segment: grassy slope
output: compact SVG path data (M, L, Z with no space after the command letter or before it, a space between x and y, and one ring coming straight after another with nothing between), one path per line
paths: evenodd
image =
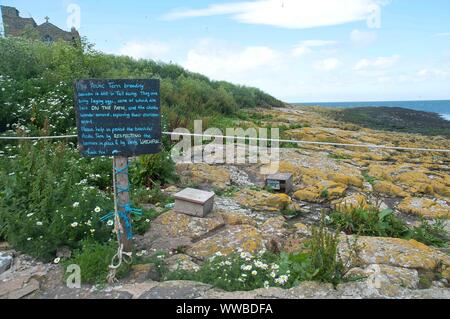
M213 81L202 75L190 72L177 65L147 60L135 60L128 57L109 55L93 50L91 45L84 43L82 47L77 48L64 43L56 43L50 46L38 41L16 38L0 38L0 133L14 124L26 127L30 134L38 134L40 130L44 129L51 134L71 133L75 126L75 115L73 111L73 80L85 78L161 78L161 94L162 110L169 129L188 125L194 119L227 116L235 116L241 108L284 106L282 102L256 88L241 86L222 81Z

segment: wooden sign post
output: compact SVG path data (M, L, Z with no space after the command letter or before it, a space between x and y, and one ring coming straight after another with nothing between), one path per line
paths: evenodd
M81 154L88 157L105 156L113 156L114 189L115 211L107 215L106 218L114 218L116 231L120 242L118 255L122 256L122 251L128 253L132 251L132 231L131 214L136 213L135 209L131 208L129 185L128 167L129 163L128 158L144 154L152 154L159 153L161 149L161 134L160 87L160 80L103 80L93 79L91 80L80 80L75 83L75 106L77 117L78 139Z
M128 169L128 158L126 157L115 156L113 159L113 165L115 177L114 179L115 205L115 210L123 214L126 214L129 221L131 224L131 218L130 213L126 211L125 206L130 204L129 180ZM125 230L120 237L120 243L123 247L123 251L128 252L132 252L132 242L126 232L127 227L126 222L122 217L120 220L121 225L121 229Z

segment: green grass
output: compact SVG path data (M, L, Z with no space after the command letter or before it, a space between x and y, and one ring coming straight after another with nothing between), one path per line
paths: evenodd
M334 211L330 216L330 224L334 227L343 231L347 234L355 234L363 236L390 237L406 239L414 239L427 245L439 247L447 247L450 239L445 229L445 223L441 220L437 220L432 223L423 218L419 226L412 227L408 226L405 222L394 214L392 210L380 210L374 207L368 208L355 208L347 212Z
M74 251L73 256L71 259L64 261L63 265L66 267L72 264L79 265L81 272L81 282L84 284L106 284L109 271L109 266L113 257L116 253L117 249L117 243L111 243L103 244L90 240L82 241L82 248ZM122 263L121 267L118 269L117 276L118 279L126 277L130 269L130 265L126 263Z

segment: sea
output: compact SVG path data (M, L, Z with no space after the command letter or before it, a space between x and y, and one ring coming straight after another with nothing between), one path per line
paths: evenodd
M450 122L450 100L435 100L427 101L421 100L423 101L387 101L365 102L315 102L299 103L295 103L295 105L306 106L320 106L327 107L344 108L367 107L398 107L410 109L420 111L424 111L438 113L440 116Z

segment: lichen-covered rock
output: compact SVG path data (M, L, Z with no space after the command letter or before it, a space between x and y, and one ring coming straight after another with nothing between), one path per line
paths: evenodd
M426 165L417 165L401 163L401 160L400 163L393 165L370 164L368 174L371 176L393 183L398 186L403 186L403 188L409 195L419 195L424 194L443 197L450 197L450 177L444 173L432 171L427 168Z
M230 185L230 175L229 171L225 168L220 166L215 166L203 163L197 164L179 164L176 166L177 172L180 176L182 181L189 184L195 183L202 184L207 184L219 189L224 189Z
M315 203L325 200L320 196L321 194L315 186L310 186L299 190L294 193L294 198L303 201L311 202Z
M369 206L367 202L367 200L365 196L361 194L354 194L344 198L341 200L337 200L333 202L332 203L332 208L337 211L342 212L351 212L353 209L358 208L367 209Z
M373 186L373 190L381 194L390 196L399 197L407 197L408 193L406 192L400 187L390 182L386 181L377 181Z
M295 224L294 225L296 234L298 234L307 237L311 236L312 232L311 227L302 223L297 223Z
M248 189L243 189L234 196L235 200L241 205L256 211L263 211L272 212L279 211L285 208L288 208L292 204L292 200L288 195L279 193L280 194L273 194L266 191L259 191Z
M347 185L343 184L325 180L318 183L316 185L307 187L299 190L294 193L294 198L304 201L318 203L327 200L331 200L342 197L345 193L347 189Z
M200 269L199 265L198 265L194 262L190 256L183 254L178 254L166 259L165 262L167 266L170 271L176 271L180 270L192 272L192 271L196 271Z
M155 270L156 265L152 264L138 264L136 265L132 265L129 277L132 280L136 282L142 282L151 279L155 280L160 279L154 277L151 275L155 275L159 276L159 275L156 269Z
M0 252L0 274L1 274L10 268L12 263L13 259L12 255L4 253L5 252Z
M285 172L292 173L294 177L294 183L298 184L301 183L305 187L310 186L314 186L321 182L326 181L334 182L346 186L363 187L363 179L361 175L361 171L356 167L347 163L340 162L330 158L324 154L314 154L314 156L306 156L302 154L281 154L287 158L280 161L279 170L281 172Z
M239 225L237 226L230 226L208 238L205 238L197 242L187 249L186 254L195 258L204 259L209 257L218 252L227 255L237 251L239 248L250 253L254 253L264 248L263 239L261 232L253 226L247 225Z
M158 250L171 250L190 245L192 242L225 225L223 219L220 215L212 214L205 218L194 217L172 211L170 211L161 215L153 221L149 230L143 237L138 239L137 242L139 247L145 249L152 248Z
M450 257L433 248L427 246L414 240L407 240L396 238L366 237L357 237L358 257L354 262L355 266L376 264L413 269L419 269L435 271L450 264ZM345 237L340 240L340 249L344 257L349 255L349 248Z
M377 289L384 295L388 296L393 297L399 294L400 287L411 289L417 289L419 284L419 274L417 270L404 268L394 267L387 265L369 265L363 272L368 276L367 280L369 284L373 285Z
M225 224L230 225L249 225L256 226L256 221L250 217L242 213L238 213L226 211L222 211L218 212L222 217Z
M409 214L413 214L427 218L450 218L450 207L446 201L442 200L432 199L426 198L408 197L401 202L397 208L402 212Z
M267 248L272 251L280 251L289 233L288 229L286 227L287 225L286 220L283 216L274 217L269 219L261 226L259 230L260 230L264 239L266 243Z

